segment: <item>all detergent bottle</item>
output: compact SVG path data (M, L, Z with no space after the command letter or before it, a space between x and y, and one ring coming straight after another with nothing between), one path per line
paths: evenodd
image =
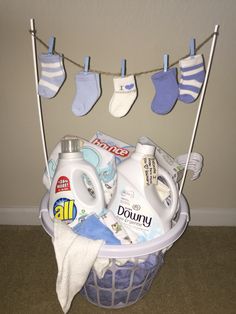
M83 155L80 151L79 142L78 138L65 137L61 142L61 153L59 153L59 158L55 174L50 188L49 207L49 211L51 219L57 219L66 222L71 227L73 227L82 221L87 216L93 213L100 214L105 207L104 196L102 186L95 169L92 165L83 159ZM87 188L88 184L87 185L88 179L93 187L93 191L92 192Z
M138 243L150 240L168 231L171 227L171 221L177 210L178 206L178 196L176 183L166 171L158 165L154 156L155 150L155 146L137 143L134 153L124 161L117 166L117 185L116 190L108 206L108 207L115 215L130 237L133 243ZM162 179L169 186L171 197L171 203L169 206L162 202L159 196L155 185L157 184L158 178Z

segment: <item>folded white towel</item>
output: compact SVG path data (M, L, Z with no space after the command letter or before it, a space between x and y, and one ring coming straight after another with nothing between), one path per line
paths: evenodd
M96 260L99 251L104 242L103 240L93 240L82 237L73 232L67 225L59 221L54 221L54 237L52 240L54 247L58 269L58 273L56 285L56 290L58 298L64 313L67 313L74 297L81 289L87 279L88 275ZM97 266L99 266L99 261L96 262ZM102 269L100 269L100 270L102 274Z

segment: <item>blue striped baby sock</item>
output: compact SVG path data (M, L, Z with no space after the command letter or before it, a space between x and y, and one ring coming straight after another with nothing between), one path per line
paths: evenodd
M43 97L47 98L51 98L55 96L57 94L65 79L65 71L63 65L62 56L61 56L57 54L42 54L39 56L39 60L41 67L41 74L38 86L38 94Z
M82 116L88 113L92 108L95 104L99 98L101 94L100 81L100 76L98 73L90 72L79 72L76 76L76 94L72 104L72 112L77 116Z
M181 75L179 86L179 94L178 99L183 102L186 103L191 103L195 101L200 93L201 89L205 76L205 72L203 59L202 55L194 55L196 56L191 56L182 60L179 61L179 63Z

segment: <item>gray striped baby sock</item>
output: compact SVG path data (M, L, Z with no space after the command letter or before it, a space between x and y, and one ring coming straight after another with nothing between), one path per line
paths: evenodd
M47 98L51 98L55 96L57 94L65 79L65 71L63 65L62 56L61 56L57 54L41 54L39 57L40 64L41 68L41 74L38 86L38 94L43 97Z
M179 94L178 99L183 102L186 103L191 103L195 101L199 95L201 90L201 89L205 76L204 64L202 55L194 55L179 61L179 63L181 75L179 86Z

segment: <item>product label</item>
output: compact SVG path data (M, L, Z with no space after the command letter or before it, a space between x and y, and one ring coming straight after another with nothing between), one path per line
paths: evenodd
M133 225L134 226L145 230L151 226L152 218L152 217L138 213L137 209L140 210L136 207L138 206L132 208L121 206L123 205L119 205L119 207L117 211L117 215L121 220L123 222L131 226Z
M63 192L65 191L69 191L71 190L70 186L70 182L68 178L65 176L60 176L57 182L55 189L55 193Z
M127 157L129 154L130 153L129 150L125 149L126 148L119 147L115 145L109 145L106 143L102 141L98 138L97 138L92 141L92 144L96 145L106 150L111 153L112 153L117 156L123 157Z
M148 212L144 210L143 206L142 206L138 196L137 196L133 190L130 190L126 189L121 192L121 197L117 207L116 208L115 214L119 219L122 224L124 223L130 227L134 227L145 231L148 230L151 226L152 221L152 217L148 215Z
M56 219L64 221L68 221L68 223L69 223L75 219L77 214L77 209L74 200L71 200L67 198L60 198L54 203L53 208L53 214Z
M155 157L153 156L148 156L148 155L144 157L141 162L142 164L143 173L144 177L144 184L147 185L154 184L156 185L158 181L158 173L157 168L158 170L158 165Z

